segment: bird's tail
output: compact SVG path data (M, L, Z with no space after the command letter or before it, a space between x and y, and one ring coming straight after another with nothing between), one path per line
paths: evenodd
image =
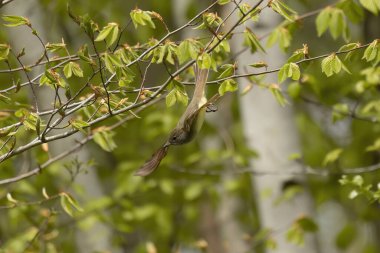
M134 174L134 175L139 176L146 176L152 173L159 165L161 161L167 154L169 147L169 145L165 144L154 153L151 158L144 163Z

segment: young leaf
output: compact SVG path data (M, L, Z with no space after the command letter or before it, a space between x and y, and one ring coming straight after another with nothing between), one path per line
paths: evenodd
M294 80L299 80L300 76L300 70L298 65L294 63L290 63L290 67L291 73L288 73L288 77L290 77Z
M15 199L14 199L12 195L10 195L12 194L8 192L6 196L8 201L14 204L17 204L19 202Z
M66 78L70 78L72 75L73 74L78 77L83 77L83 72L79 65L80 64L78 64L74 62L68 62L70 63L66 64L63 70L64 74Z
M318 230L318 226L311 218L307 217L302 217L298 219L297 222L302 229L307 232L316 232Z
M137 29L138 25L145 26L147 25L148 26L154 29L155 28L155 24L153 23L151 15L152 15L152 12L148 11L144 11L140 9L135 9L130 12L130 14L131 18L136 29Z
M342 64L343 65L341 61L335 53L332 54L324 59L323 59L321 64L322 72L326 74L327 77L329 77L333 75L335 73L339 73L342 68Z
M113 138L114 134L114 132L101 130L103 131L97 131L94 135L94 141L104 150L108 152L110 152L114 150L117 146Z
M329 26L331 18L332 8L330 7L326 7L324 10L319 13L316 19L316 23L317 31L319 37L326 31Z
M364 54L362 59L366 59L367 63L368 62L372 61L376 59L376 57L379 58L380 52L380 45L379 40L375 40L365 49Z
M174 88L173 90L169 92L169 93L166 97L166 106L169 107L173 106L176 102L177 100L176 95L176 91Z
M110 23L102 29L96 38L95 41L101 41L105 40L107 45L107 47L109 47L117 40L119 32L119 28L117 23Z
M218 4L220 5L224 5L229 3L231 0L218 0Z
M255 34L248 28L247 27L244 31L244 44L250 47L251 51L251 53L253 53L259 50L265 53L265 49L263 48Z
M6 22L9 22L3 25L10 27L14 27L23 25L27 25L30 26L30 21L26 18L21 16L7 15L3 15L2 19Z
M325 166L336 161L340 156L343 151L341 148L336 148L338 149L335 149L326 154L325 158L324 159L322 164L324 165L322 166Z
M55 52L59 51L63 49L65 49L66 45L65 43L47 43L45 46L46 50L50 51L51 52Z
M83 129L90 126L88 123L82 120L76 119L70 121L71 125L73 128L78 130L86 134L85 130Z
M219 79L225 78L229 76L230 76L234 73L235 67L235 65L231 64L224 64L224 65L219 68L223 69L223 72L216 78Z
M200 55L197 60L197 63L201 70L202 69L210 69L212 67L213 61L210 55L206 53L204 53Z
M274 11L278 13L282 16L287 20L291 22L295 21L294 17L296 14L297 13L280 0L272 0L269 5Z
M5 60L9 59L8 58L8 57L10 50L10 46L6 44L0 44L0 61Z
M290 69L290 65L291 64L287 63L283 66L282 66L278 74L278 82L281 83L286 80L287 76L288 78L288 73Z
M221 96L222 96L227 92L233 92L237 90L238 88L237 82L232 79L228 79L228 80L223 81L221 85L219 87L218 91Z
M64 192L60 193L60 200L61 206L65 212L69 215L73 217L74 216L74 212L75 210L81 212L83 212L83 209L79 206L77 202L73 197L68 194Z
M380 4L379 0L362 0L358 1L362 4L362 6L374 14L377 15L380 9Z
M346 28L346 22L344 14L342 10L335 8L333 8L331 14L331 18L329 21L329 26L330 32L333 38L336 39L342 34L345 32Z
M288 103L288 102L284 96L283 95L278 85L276 84L272 84L274 85L271 85L270 89L275 98L279 104L283 107Z
M248 65L254 68L261 68L263 67L268 68L268 64L262 61L261 61L251 64Z

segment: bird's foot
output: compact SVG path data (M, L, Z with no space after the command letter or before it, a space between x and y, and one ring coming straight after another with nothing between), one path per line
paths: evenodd
M219 109L218 108L215 104L211 103L209 104L208 104L206 108L206 112L215 112Z

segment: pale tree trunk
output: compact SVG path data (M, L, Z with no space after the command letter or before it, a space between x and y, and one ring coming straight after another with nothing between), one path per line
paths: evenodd
M284 201L279 204L275 204L276 200L283 194L284 187L290 182L296 182L303 185L303 177L296 177L285 173L290 170L302 172L302 168L295 162L288 159L291 154L299 152L298 136L290 104L284 109L278 104L269 90L255 87L246 95L240 98L240 103L244 132L249 146L258 152L259 157L251 161L251 168L263 171L278 172L278 174L258 175L252 175L252 180L254 185L262 227L272 229L272 237L277 243L277 249L266 252L297 253L313 253L318 252L315 235L308 235L302 247L293 245L286 240L285 233L294 220L304 215L313 216L313 203L307 191L297 195L290 201ZM267 54L253 57L247 52L242 54L237 57L238 66L242 67L238 70L243 71L243 67L263 59L272 69L281 66L286 60L281 52L275 48L267 49ZM278 14L266 9L260 14L260 25L252 30L258 35L268 33L279 23ZM231 48L237 52L244 49L242 36L233 36ZM277 75L268 75L266 81L276 83ZM245 79L239 79L239 86L244 87L250 83Z
M78 248L78 252L90 252L110 250L113 252L119 252L111 246L111 242L112 232L110 228L97 221L91 228L84 230L77 229L76 242ZM2 9L2 12L7 14L24 16L30 19L34 28L38 31L39 35L44 39L51 35L58 35L52 34L50 28L45 21L49 18L42 12L39 5L34 1L24 1L14 1ZM39 58L43 52L43 48L37 38L32 35L30 30L24 27L9 29L10 33L11 45L17 54L24 46L26 50L26 55L21 58L25 65L35 63ZM80 201L81 205L85 205L85 203L104 196L103 190L96 173L95 168L91 167L87 167L87 173L81 173L75 179L75 183L81 186L83 191ZM59 154L76 144L76 139L81 139L81 134L77 134L70 137L57 141L48 144L50 156L54 156ZM51 89L36 89L36 92L39 110L44 110L51 109L55 94ZM85 162L92 158L85 146L83 148L75 153L75 156L68 157L67 160L75 158L80 162ZM44 71L44 67L34 69L29 75L34 76ZM62 176L68 177L66 170L62 170ZM30 95L31 101L34 100L33 95ZM67 124L66 120L63 124Z

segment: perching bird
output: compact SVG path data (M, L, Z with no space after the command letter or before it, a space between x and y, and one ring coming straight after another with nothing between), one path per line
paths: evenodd
M146 176L153 172L159 165L161 161L166 155L170 145L181 145L189 142L193 139L200 129L204 120L204 115L206 111L206 107L218 98L218 95L214 96L208 103L205 93L205 89L208 76L208 69L200 69L196 64L194 68L196 77L195 84L194 94L191 101L179 120L175 128L171 132L167 141L163 145L163 146L156 151L149 160L144 163L134 174L138 176Z

